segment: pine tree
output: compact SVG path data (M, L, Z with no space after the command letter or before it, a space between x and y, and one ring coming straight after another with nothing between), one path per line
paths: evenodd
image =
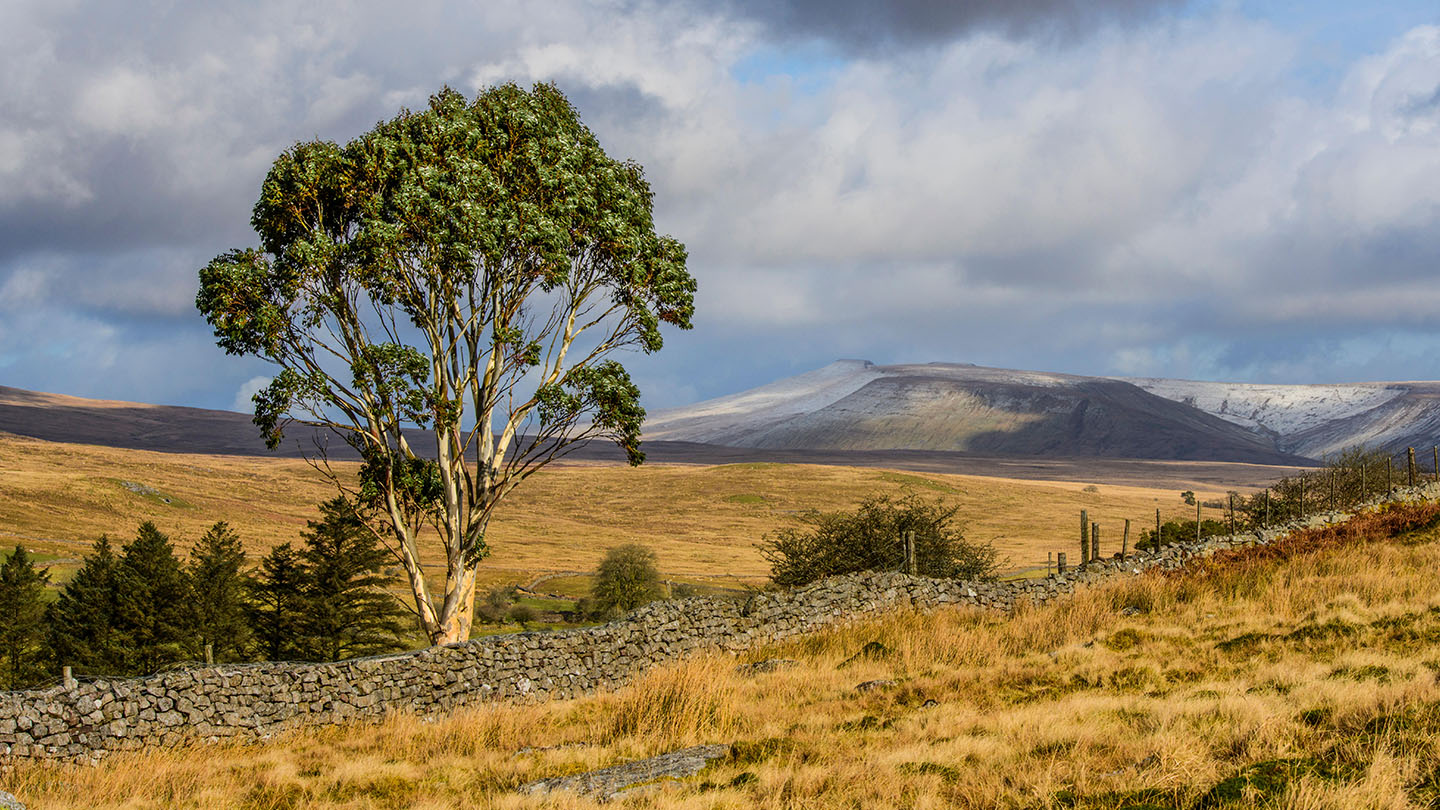
M85 557L81 568L63 589L58 600L50 605L45 616L47 643L54 667L72 666L76 674L91 675L122 675L125 664L115 624L118 592L117 583L118 560L112 550L108 537L102 535L95 543L91 554Z
M301 555L307 569L309 613L305 622L306 651L313 660L331 660L390 651L402 647L400 639L404 629L404 614L396 598L384 589L395 580L380 573L390 556L378 543L376 536L365 525L352 504L341 496L321 505L322 521L309 521L309 530L301 533L306 543Z
M140 526L135 540L124 546L116 574L117 593L115 627L124 645L126 674L148 674L184 659L186 643L192 634L187 621L191 596L189 585L169 538L148 521Z
M17 545L14 552L0 566L0 688L18 689L37 684L42 677L39 645L44 636L44 616L43 591L49 580L49 569L37 570L23 546Z
M192 546L186 571L192 595L190 610L190 657L197 660L203 658L206 645L211 645L215 662L245 661L251 638L250 626L246 614L247 578L243 571L245 557L238 535L223 521L217 523Z
M260 657L271 661L294 660L304 657L305 647L303 635L305 618L308 610L306 569L292 545L288 542L273 548L260 562L259 573L249 584L251 601L246 610Z

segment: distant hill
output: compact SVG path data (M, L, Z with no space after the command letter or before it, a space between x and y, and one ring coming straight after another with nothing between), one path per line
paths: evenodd
M1295 465L1359 444L1395 452L1440 444L1440 382L1384 382L1331 385L1272 385L1145 378L1107 378L989 368L953 363L878 365L862 360L841 360L822 368L747 391L675 409L651 412L644 435L650 460L710 463L762 460L934 469L970 469L981 459L1139 459ZM266 449L248 413L89 399L0 387L0 432L57 441L147 450L225 455L314 456L318 444L338 460L355 458L352 450L328 433L298 424L287 430L286 444L274 454ZM596 443L577 452L573 458L613 461L621 456L610 444ZM416 447L428 446L417 433Z
M1356 444L1400 454L1407 447L1428 448L1440 443L1440 382L1423 381L1298 385L1227 383L1150 378L1137 378L1127 380L1151 393L1198 408L1271 439L1280 451L1320 459Z
M817 370L734 395L654 414L647 424L646 438L756 448L863 451L886 450L931 450L1003 456L1093 457L1231 461L1266 464L1296 463L1297 458L1277 448L1273 438L1174 399L1159 396L1123 380L940 363L879 366L860 360L843 360Z
M184 452L223 455L251 455L270 454L249 415L227 411L82 398L0 386L0 431L52 441L167 452ZM276 454L293 457L301 455L301 439L309 440L315 434L302 428L287 436L286 445Z

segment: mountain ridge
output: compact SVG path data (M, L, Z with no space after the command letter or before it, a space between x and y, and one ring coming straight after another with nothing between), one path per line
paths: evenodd
M1292 463L1298 458L1317 460L1356 444L1398 452L1409 446L1429 446L1440 434L1440 383L1426 381L1296 385L1211 382L1157 378L1102 377L994 368L958 363L899 364L884 366L852 358L735 394L653 414L645 429L647 438L748 447L805 447L834 450L923 449L1024 456L1037 454Z

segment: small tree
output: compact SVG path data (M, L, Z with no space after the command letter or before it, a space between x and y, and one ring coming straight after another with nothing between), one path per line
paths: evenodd
M865 499L854 512L821 513L813 511L799 518L807 529L787 528L766 537L759 548L772 567L772 580L783 587L805 584L825 577L861 571L901 570L904 560L902 538L906 532L914 531L917 572L923 576L977 580L994 579L997 555L992 545L966 543L962 532L951 524L958 507L947 507L940 501L929 502L912 493L902 497L878 496Z
M249 585L250 601L247 612L260 657L272 661L295 660L303 658L305 646L305 624L309 605L306 595L306 573L299 555L289 542L274 547L261 561L258 574Z
M400 646L399 640L404 629L404 614L400 605L385 588L396 580L380 572L390 557L366 526L352 504L344 498L335 498L321 505L322 521L310 521L308 530L301 533L306 545L301 552L307 609L303 624L304 646L307 658L327 661L394 650Z
M194 643L189 623L191 594L189 584L169 538L148 521L140 525L135 540L124 546L116 568L115 628L124 652L124 674L148 674L184 659L186 647Z
M405 111L346 145L317 141L298 144L275 159L251 218L261 247L225 252L202 269L196 303L227 353L262 357L279 368L269 387L255 397L255 422L273 448L291 414L301 414L341 435L364 459L357 497L406 570L420 624L434 644L468 639L487 526L501 500L541 467L588 439L614 440L637 465L643 411L638 389L613 355L621 349L660 350L662 323L690 328L695 287L681 242L654 232L651 191L639 165L610 158L558 88L540 83L529 92L511 84L485 90L472 101L446 87L418 112ZM440 588L433 588L418 538L428 528L442 550ZM423 446L416 448L407 427L426 431Z
M80 569L64 587L59 597L46 611L46 642L56 671L63 666L72 666L78 675L125 675L124 646L115 627L118 608L118 562L107 536L101 535L85 558Z
M44 589L49 580L49 569L37 570L23 546L17 545L14 551L0 566L0 686L6 689L20 689L37 683L42 677L40 643L44 636Z
M639 544L627 544L610 550L600 564L591 591L593 610L600 615L614 615L633 609L656 599L660 594L660 583L654 551Z
M245 556L238 535L223 521L217 523L192 546L187 572L192 596L190 615L192 645L189 653L192 658L201 659L206 645L211 645L215 661L241 661L246 657L250 641L250 625L246 617L247 578L243 571Z

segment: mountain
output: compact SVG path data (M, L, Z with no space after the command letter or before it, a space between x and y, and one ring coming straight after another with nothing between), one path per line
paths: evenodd
M880 366L861 360L843 360L817 370L734 395L654 414L647 423L646 438L751 448L834 451L917 450L959 452L1001 456L1093 457L1231 461L1268 464L1296 463L1297 458L1278 449L1273 439L1190 404L1154 394L1123 380L940 363Z
M1318 459L1358 444L1399 454L1408 447L1427 448L1440 443L1440 382L1419 381L1358 383L1326 385L1290 385L1227 383L1149 378L1127 378L1128 382L1158 396L1195 407L1271 439L1280 451Z

